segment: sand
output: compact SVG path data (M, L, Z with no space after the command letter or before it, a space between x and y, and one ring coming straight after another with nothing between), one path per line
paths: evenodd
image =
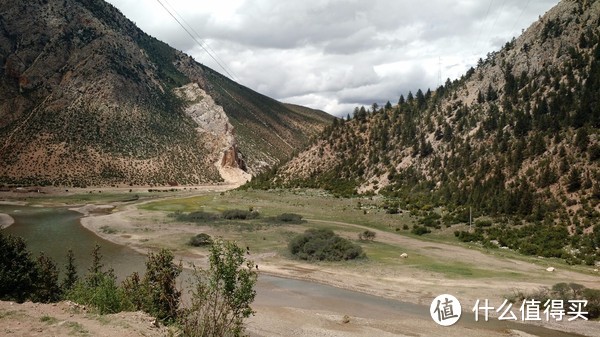
M4 213L0 213L0 228L5 228L13 224L14 223L14 219L9 215Z

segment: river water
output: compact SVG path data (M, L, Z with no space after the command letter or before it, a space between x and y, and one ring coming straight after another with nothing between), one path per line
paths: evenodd
M15 223L2 231L7 234L18 235L25 239L31 252L36 256L42 251L54 259L62 271L65 263L67 250L73 249L80 274L85 273L91 262L90 254L95 244L100 244L105 266L113 268L120 280L135 271L143 273L145 257L132 249L103 240L79 224L82 214L63 208L49 208L0 205L0 213L7 213L15 219ZM412 317L430 320L429 307L375 296L311 282L261 274L256 287L257 291L256 304L263 305L324 310L367 318L388 319ZM467 328L481 328L498 331L505 331L509 329L515 329L539 336L558 337L575 337L581 335L552 330L537 326L493 319L487 322L475 322L473 312L463 312L463 318L455 325Z

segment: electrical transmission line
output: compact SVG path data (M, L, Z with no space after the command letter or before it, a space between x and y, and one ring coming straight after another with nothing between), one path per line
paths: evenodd
M199 35L176 11L171 5L173 12L163 3L163 1L168 4L167 0L156 0L181 27L192 39L195 43L199 45L216 63L231 79L239 83L239 79L230 72L226 66L219 62L218 58L215 53L210 53L208 44L205 45L199 41L197 37L193 35L191 31L193 31L198 37ZM181 19L181 20L177 18L173 13L174 11ZM184 26L182 21L186 23L188 27Z

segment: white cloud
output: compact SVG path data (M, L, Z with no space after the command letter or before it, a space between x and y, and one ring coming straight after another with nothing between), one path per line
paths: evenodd
M321 109L339 116L353 111L354 106L397 101L400 94L405 94L410 90L434 88L438 85L438 74L441 70L442 80L459 77L481 57L491 51L496 50L558 2L558 0L541 0L524 2L520 0L489 1L473 0L445 1L343 0L278 1L274 0L222 0L214 2L183 0L161 0L168 8L174 8L204 41L241 84L277 99ZM141 28L150 34L193 56L197 60L220 72L225 73L183 30L161 6L158 1L146 1L141 9L138 0L109 0Z

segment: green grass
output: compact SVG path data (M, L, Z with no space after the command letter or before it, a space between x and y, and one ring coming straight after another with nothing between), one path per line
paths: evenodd
M58 322L58 319L54 317L46 315L45 315L40 318L41 323L42 322L44 322L50 325L54 324Z
M76 322L67 321L64 325L70 329L69 335L82 336L89 336L89 331L84 328L80 323Z
M18 314L18 311L12 310L4 310L0 311L0 319L1 319L13 316Z
M217 196L207 195L202 195L200 196L168 199L156 201L144 204L138 206L138 208L145 210L154 211L163 211L172 212L176 211L189 212L201 210L204 210L202 206L210 203L212 199Z
M521 278L526 276L520 273L503 271L497 271L472 267L470 265L458 262L443 263L431 261L431 262L413 266L420 270L443 274L445 277L452 278L489 278L496 277Z
M84 204L97 204L119 202L133 201L132 199L136 193L127 194L123 193L101 193L95 192L93 193L82 193L66 195L59 195L51 196L43 195L38 195L30 193L26 195L24 200L31 203L40 203L63 204L71 205Z

